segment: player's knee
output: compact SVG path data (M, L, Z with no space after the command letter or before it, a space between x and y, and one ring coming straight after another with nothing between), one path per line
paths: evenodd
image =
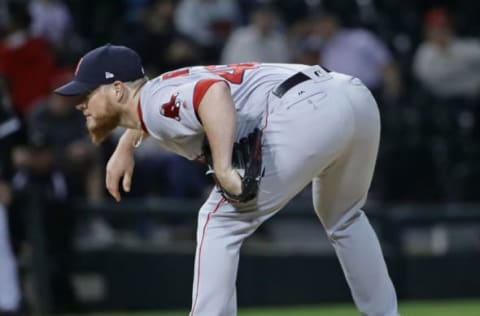
M327 227L325 227L327 235L331 242L335 242L343 238L351 237L350 227L360 220L365 216L364 212L360 209L352 209L347 212L337 219L338 220Z

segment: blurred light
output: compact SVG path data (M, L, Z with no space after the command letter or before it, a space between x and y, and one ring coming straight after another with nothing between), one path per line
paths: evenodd
M471 112L467 111L462 111L459 115L458 119L459 123L460 126L464 129L471 129L474 127L475 123L475 118L473 114Z
M405 53L407 53L411 48L411 41L408 35L404 34L405 33L400 33L395 36L393 40L393 44L395 48L398 52Z
M306 5L311 8L313 8L320 7L322 4L322 0L305 0Z
M360 6L367 6L372 5L372 1L370 0L356 0L356 1L359 7Z

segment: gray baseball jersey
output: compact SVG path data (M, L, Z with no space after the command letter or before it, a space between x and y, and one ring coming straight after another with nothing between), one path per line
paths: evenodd
M373 174L379 143L380 120L376 102L367 88L356 78L333 72L329 72L318 66L283 64L249 63L225 66L202 66L182 69L164 74L145 85L140 96L139 112L145 129L166 148L190 159L200 157L205 134L196 112L204 94L213 83L222 80L229 84L236 108L237 140L257 127L263 128L262 151L265 171L257 198L247 203L229 203L214 189L200 210L198 217L197 242L191 316L231 316L237 313L235 285L241 244L262 223L277 212L295 195L312 182L314 208L329 237L339 259L356 305L363 316L398 316L396 294L388 273L377 237L361 208L364 204Z

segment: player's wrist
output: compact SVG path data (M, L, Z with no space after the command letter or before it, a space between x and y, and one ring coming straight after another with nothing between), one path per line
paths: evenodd
M237 171L230 166L229 168L218 171L220 172L215 171L215 176L221 185L224 190L233 195L240 195L242 192L242 187L241 178Z
M132 152L133 153L135 149L139 147L142 142L144 138L144 133L140 131L131 130L127 130L121 137L119 141L119 146L116 148L122 151Z

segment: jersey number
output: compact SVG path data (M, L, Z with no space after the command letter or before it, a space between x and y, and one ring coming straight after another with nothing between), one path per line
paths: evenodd
M213 73L218 75L222 77L228 81L234 84L238 84L242 83L245 70L249 69L253 69L257 67L257 63L240 63L238 64L220 65L216 65L206 66L205 68Z
M189 74L189 68L183 68L179 69L167 72L162 75L162 79L165 80L177 77L184 76Z
M234 84L238 84L242 83L244 75L245 70L257 68L258 64L256 63L237 63L239 64L219 65L215 65L205 66L205 70L206 69L215 74ZM163 80L183 76L189 75L189 68L183 68L181 69L172 71L165 73L162 77Z

